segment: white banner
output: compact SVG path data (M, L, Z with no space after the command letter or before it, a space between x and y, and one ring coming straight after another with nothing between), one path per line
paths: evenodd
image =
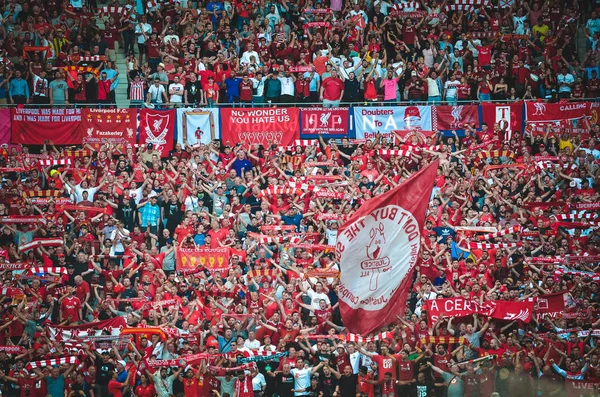
M179 108L177 111L177 143L184 144L184 136L187 136L187 142L191 147L201 143L205 144L209 144L212 140L220 138L220 131L219 108Z
M356 139L374 139L378 132L382 134L383 138L388 139L393 137L393 130L413 130L411 129L432 131L432 114L430 106L408 106L404 107L392 106L386 107L354 107L354 115L353 120L356 133Z

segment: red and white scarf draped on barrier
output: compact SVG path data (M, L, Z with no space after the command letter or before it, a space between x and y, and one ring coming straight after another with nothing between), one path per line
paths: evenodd
M498 243L494 244L490 243L485 243L469 242L469 248L474 249L489 250L493 249L506 248L510 248L521 247L522 243L521 242L511 243Z
M71 165L72 163L70 158L65 158L61 159L49 159L39 160L39 163L41 166L48 167L59 165Z
M355 334L349 334L345 336L346 342L364 343L381 341L387 339L394 339L394 332L384 332L377 335L369 337L363 337L359 335Z
M40 245L46 247L58 247L63 245L63 240L59 238L37 238L26 244L19 246L19 252L23 252L37 247Z
M63 274L68 274L67 269L66 267L34 267L30 269L30 273L44 273Z
M68 357L64 357L55 359L51 359L38 361L34 361L27 364L27 368L30 369L40 368L68 364L76 364L80 363L77 356L70 356Z
M489 233L482 235L476 237L481 241L490 239L500 237L511 234L520 233L522 229L523 228L519 225L510 228L491 233Z

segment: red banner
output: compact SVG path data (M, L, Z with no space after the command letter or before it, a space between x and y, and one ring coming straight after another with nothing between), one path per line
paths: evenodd
M523 102L516 102L514 103L505 103L501 104L483 103L481 104L483 122L487 123L490 130L494 130L494 125L497 124L505 131L507 131L510 135L515 131L520 132L522 131L523 119Z
M177 269L178 271L202 267L210 271L214 271L227 270L229 266L230 249L226 247L221 248L216 248L212 249L208 248L188 249L181 248L177 250Z
M316 135L320 134L327 135L348 135L348 127L349 115L348 108L303 108L301 111L301 118L302 122L301 135Z
M393 189L368 201L339 228L335 255L341 269L341 274L338 293L341 313L344 324L348 327L349 332L367 335L392 322L398 313L403 313L408 293L411 289L414 269L418 265L421 234L428 202L439 162L435 161Z
M80 127L81 121L81 109L47 108L11 108L12 132L12 142L18 144L43 145L46 140L50 140L57 145L69 145L82 143L82 136Z
M176 113L175 109L167 110L156 110L144 108L140 110L139 117L139 143L144 145L152 143L155 149L161 153L161 157L167 157L173 148Z
M522 302L508 301L486 301L481 304L475 300L466 300L462 298L449 298L445 299L436 299L427 301L426 306L430 321L432 323L436 322L440 315L443 314L449 317L464 317L476 314L487 316L497 319L510 321L519 320L527 323L531 320L534 309L534 305L533 301Z
M561 292L552 294L541 295L535 298L535 314L538 321L545 317L553 317L551 318L559 317L568 310L576 306L576 304L572 296L569 292Z
M464 129L466 123L475 128L479 128L479 113L477 105L460 105L458 106L436 106L432 108L434 109L433 116L433 128L439 130L460 130Z
M11 141L11 114L10 109L0 109L0 145L9 144Z
M280 146L289 146L293 144L296 139L299 139L299 119L300 111L296 108L268 108L234 109L223 108L221 111L221 141L226 142L235 143L244 141L249 144L261 144L266 147L268 143L274 143Z
M526 102L526 117L527 121L532 121L543 122L565 120L579 119L588 116L590 113L590 103L586 102L545 103L544 102Z
M98 150L104 144L109 143L114 145L125 144L135 145L136 141L137 117L137 109L126 109L92 108L90 109L83 109L82 116L82 122L80 126L83 138L83 143L89 144Z

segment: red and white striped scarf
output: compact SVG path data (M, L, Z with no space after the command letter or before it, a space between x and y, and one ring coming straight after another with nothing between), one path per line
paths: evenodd
M279 186L275 186L273 187L269 187L260 191L258 197L264 197L262 196L270 197L276 195L294 195L296 194L296 190L292 188L290 188Z
M598 215L594 213L588 213L584 214L565 214L551 215L558 221L572 220L581 219L594 219L598 217Z
M67 364L77 364L80 362L76 356L68 356L70 357L65 357L54 359L42 360L38 361L34 361L27 364L27 369L41 368L51 366L55 366Z
M393 5L392 10L395 11L403 11L406 9L417 9L421 8L419 2L415 1L405 1L407 2L402 2L398 4Z
M48 167L59 165L71 165L72 163L70 158L64 158L60 159L48 159L38 160L39 164L43 166Z
M477 236L478 240L481 241L504 236L509 234L518 233L522 230L522 227L519 225L506 229L491 233L488 233L483 235Z
M449 11L459 11L470 12L474 10L474 6L470 4L449 4L451 5L446 5L444 11L448 12Z
M125 7L105 6L106 7L101 7L100 10L101 14L119 14L125 16L129 15L129 10Z
M469 245L470 248L475 249L488 250L493 249L508 248L521 247L522 243L521 242L511 243L498 243L494 244L490 243L486 243L470 242Z
M306 139L303 139L299 140L295 140L294 145L295 146L300 146L304 147L311 146L315 146L319 144L319 141L315 139L311 139L307 140Z
M554 276L555 280L559 279L562 275L569 275L577 277L577 276L585 278L587 277L592 279L592 280L596 281L600 280L600 274L595 273L593 272L573 270L560 265L554 272Z
M275 236L260 234L252 232L247 232L247 236L263 244L270 243L282 243L286 241L287 241L288 237L283 235Z
M382 149L377 151L377 154L381 156L388 156L403 157L407 157L416 153L412 150L408 149L395 150L389 149Z
M384 332L377 335L369 337L363 337L357 334L349 334L345 336L346 342L364 343L381 341L386 339L390 339L394 338L394 332Z
M554 168L555 165L556 164L548 161L542 161L538 162L534 162L535 168L539 170L546 169L550 169ZM578 168L577 164L572 164L567 163L563 164L559 164L560 168L567 170L574 170Z
M44 273L63 274L68 274L67 272L67 268L65 267L34 267L30 269L31 274L32 273Z
M49 247L53 246L55 247L63 245L63 240L59 238L37 238L26 244L19 246L19 252L23 252L28 250L33 249L41 245L45 247Z

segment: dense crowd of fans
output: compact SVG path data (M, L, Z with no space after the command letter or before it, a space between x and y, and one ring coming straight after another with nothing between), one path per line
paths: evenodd
M42 148L4 147L0 154L0 273L2 280L0 339L0 391L10 397L192 396L444 396L555 396L564 394L565 382L600 382L597 332L581 337L577 331L597 328L598 290L595 262L568 263L571 271L556 275L554 263L532 263L525 258L599 254L597 215L600 127L594 124L577 136L568 130L505 135L497 125L467 130L464 137L435 135L432 142L322 140L316 145L287 148L218 142L192 147L179 145L164 160L152 146L136 148L107 145L96 151L57 148L50 142ZM104 13L104 30L97 27L97 4L6 2L3 22L3 57L0 97L12 103L109 102L120 77L110 60L117 40L128 54L127 76L133 101L177 104L268 103L323 100L325 106L344 101L446 100L597 96L597 43L600 21L596 13L575 2L516 2L506 8L476 5L471 10L447 10L448 2L406 3L395 10L389 2L352 3L333 0L328 4L279 2L199 3L130 4L135 14ZM336 272L340 270L332 251L340 224L367 200L394 187L437 157L441 163L429 207L415 279L406 309L383 337L367 342L350 338L339 314ZM535 317L530 323L493 321L482 317L428 319L426 300L459 296L475 300L522 300L560 291L570 292L575 303L562 318ZM230 264L227 272L176 272L176 251L181 248L229 248ZM470 249L471 227L504 229L520 224L523 234L503 237L489 242L522 241L522 247L487 249ZM74 331L68 338L55 326L79 326L113 319L140 333L89 338ZM570 227L557 220L566 204L590 203L593 209ZM576 23L583 22L590 39L587 59L579 61L573 45ZM300 182L316 184L332 193L318 197L309 189L278 194L273 188ZM463 336L470 343L421 343L427 336ZM478 153L495 149L510 150L515 158L500 153L482 161ZM377 152L409 146L414 148L398 158ZM39 164L67 156L74 160L70 166ZM524 167L484 170L485 165L526 164ZM23 46L51 47L22 55ZM535 166L533 156L541 156L554 163ZM41 238L63 240L58 244L30 243ZM81 67L101 68L98 78Z
M84 4L79 1L33 3L10 1L4 7L1 36L0 103L75 104L114 103L116 86L128 83L128 95L134 104L214 106L220 104L304 103L309 102L429 101L508 100L543 98L597 98L599 91L598 40L600 33L600 21L592 2L513 0L470 0L453 5L452 0L402 2L395 4L389 1L334 2L223 2L218 0L201 3L187 1L110 3L108 8L98 6L95 1ZM576 38L579 23L588 39L585 59L579 59ZM124 51L126 70L116 70L116 51Z

